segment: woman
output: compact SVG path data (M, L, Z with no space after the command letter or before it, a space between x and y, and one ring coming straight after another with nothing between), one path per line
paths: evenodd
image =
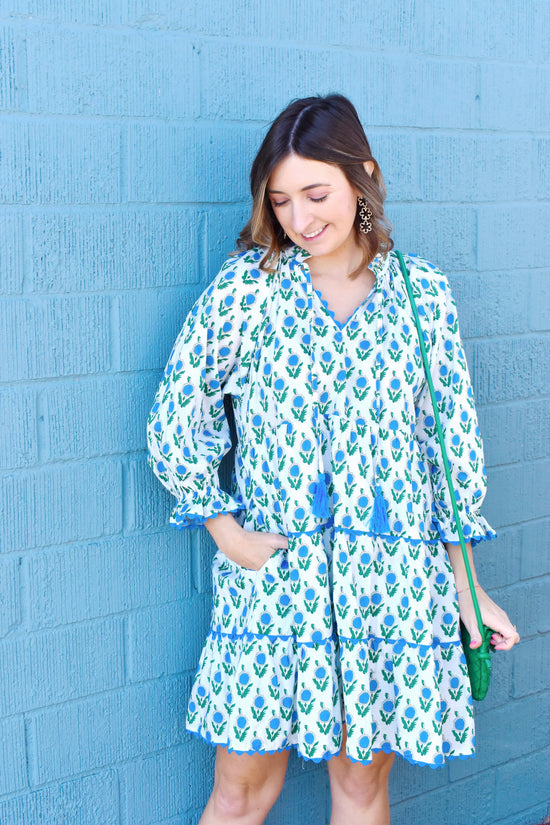
M218 548L213 561L214 600L212 621L190 698L186 727L217 747L215 785L200 823L261 823L281 790L290 746L306 759L328 760L333 823L389 823L388 776L396 752L413 763L438 766L447 759L474 754L472 702L459 632L459 613L477 646L480 640L444 476L412 314L383 209L384 183L353 105L341 95L296 100L274 121L251 168L252 214L239 239L240 253L231 256L192 310L175 345L149 419L150 464L178 501L171 519L180 528L204 523ZM422 321L468 547L495 535L479 512L485 492L485 470L474 405L451 293L444 275L430 263L410 255L406 258ZM506 615L475 582L483 618L492 629L495 650L509 650L520 638ZM223 395L232 395L238 440L231 495L220 489L216 469L230 445Z

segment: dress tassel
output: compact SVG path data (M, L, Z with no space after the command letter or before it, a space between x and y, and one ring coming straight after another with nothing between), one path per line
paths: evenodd
M315 495L312 504L312 511L315 516L328 519L330 516L328 494L325 476L325 473L319 472L318 481L317 480Z
M378 484L376 488L376 493L371 521L371 530L377 534L388 534L390 529L387 515L388 507L387 503L383 495L381 487Z

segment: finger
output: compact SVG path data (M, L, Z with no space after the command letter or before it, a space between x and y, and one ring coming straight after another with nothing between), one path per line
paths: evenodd
M519 640L513 639L502 642L494 646L495 651L496 650L501 650L505 651L510 650Z
M271 544L274 549L286 549L288 546L288 539L286 536L279 534L271 533L268 534L271 541Z
M475 621L470 626L470 623L463 620L466 628L470 636L470 640L469 647L472 649L478 648L482 644L482 640L479 633L479 630Z
M492 633L491 642L495 649L496 650L509 650L521 640L519 634L514 626L511 633L505 634L496 632Z

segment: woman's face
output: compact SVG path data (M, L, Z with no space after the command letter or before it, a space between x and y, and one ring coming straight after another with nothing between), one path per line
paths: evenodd
M274 213L282 228L291 240L314 256L336 255L340 252L348 252L358 246L354 225L357 208L357 197L359 193L350 184L341 169L337 166L291 154L279 163L269 178L267 190ZM367 171L372 173L372 164L365 164Z

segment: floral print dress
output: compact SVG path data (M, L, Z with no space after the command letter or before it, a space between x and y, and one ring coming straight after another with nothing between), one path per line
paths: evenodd
M397 752L412 763L441 766L447 758L471 756L474 744L472 701L461 643L454 578L443 542L458 542L413 318L396 255L377 256L370 266L377 279L372 292L344 324L337 322L311 282L306 251L294 246L281 254L275 272L258 269L264 250L256 248L229 258L190 312L173 349L148 422L149 463L160 480L178 498L170 520L180 528L202 524L208 517L231 511L244 528L287 535L289 549L277 551L258 572L242 568L217 551L213 560L213 617L193 685L187 713L187 730L236 752L263 753L295 747L303 758L320 761L340 752L346 723L346 756L367 764L375 751ZM430 361L465 537L474 544L495 535L479 512L486 484L482 447L453 298L445 276L430 263L410 255L407 260ZM219 488L217 469L231 442L222 396L232 395L238 439L231 494Z

